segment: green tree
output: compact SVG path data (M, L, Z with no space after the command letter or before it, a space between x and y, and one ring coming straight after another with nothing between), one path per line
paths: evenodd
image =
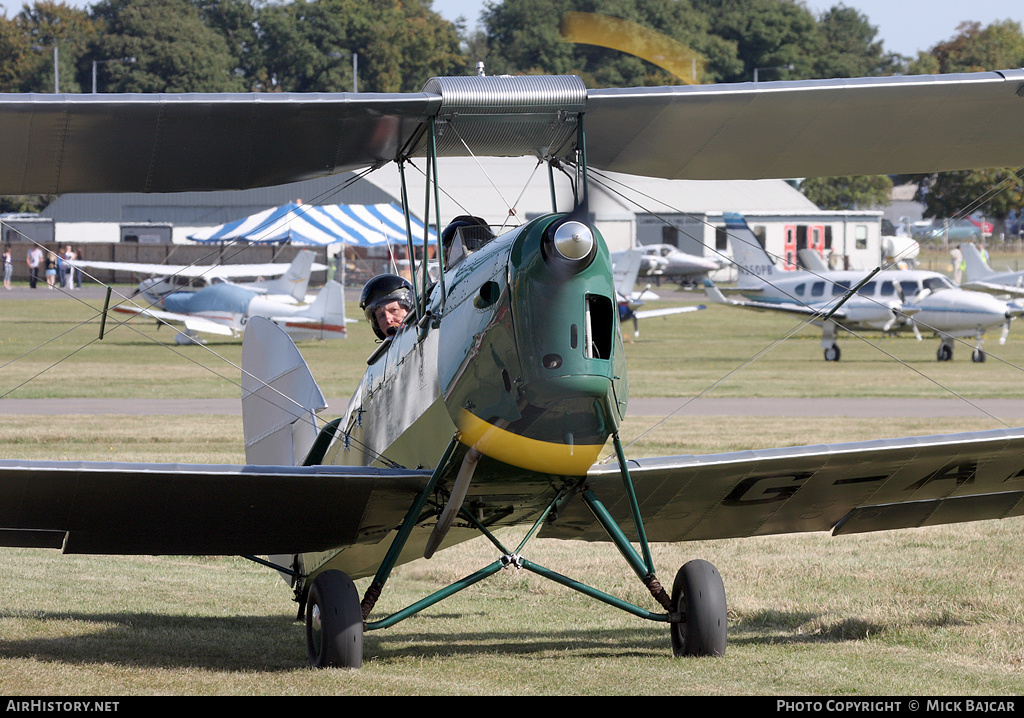
M879 176L854 176L823 178L808 178L801 183L800 191L820 208L827 210L847 210L888 205L890 201L893 184L889 177L883 175Z
M868 17L855 9L839 4L819 16L817 28L821 48L812 61L812 76L818 78L841 78L892 74L901 67L899 56L885 52L882 41L876 41L878 29L870 24Z
M1005 219L1011 210L1018 210L1024 207L1024 169L994 168L990 169L936 173L919 178L915 199L925 205L924 217L948 218L977 213L996 219Z
M996 219L1004 219L1011 210L1020 210L1024 205L1021 189L1019 168L993 168L992 169L937 173L904 178L917 184L916 199L925 204L925 217L946 218L977 212ZM1024 66L1024 36L1020 23L1008 20L983 27L977 22L960 23L954 37L936 45L926 53L921 53L910 66L910 71L916 73L945 73L990 71Z
M98 29L86 11L71 7L65 3L48 0L39 0L25 7L14 17L14 25L21 38L15 45L14 69L6 73L21 92L53 92L55 80L53 47L57 47L57 74L59 78L59 90L63 93L82 92L82 63L89 46L98 35Z
M198 8L187 0L102 0L92 8L94 16L104 26L104 32L93 49L95 59L134 57L134 64L110 63L106 66L108 77L106 85L109 91L124 92L226 92L246 89L244 79L235 72L235 62L225 38L215 29L204 24Z
M602 46L567 42L561 32L562 18L569 12L605 15L655 30L697 53L705 60L703 82L713 82L739 70L734 44L710 34L708 18L687 4L676 0L506 0L502 4L489 3L482 17L486 36L486 57L480 57L480 43L475 38L471 43L478 55L472 59L485 59L490 74L523 73L579 74L589 87L631 86L677 84L681 79L635 56Z
M428 0L376 0L370 3L356 0L300 0L292 3L268 6L258 16L261 48L268 89L283 91L350 91L353 86L353 52L358 57L358 89L363 92L394 92L419 90L427 79L435 75L464 74L467 62L459 50L459 38L454 27L430 9Z
M709 19L711 33L734 44L740 65L736 71L722 76L724 82L750 81L753 77L755 69L759 70L759 80L770 80L807 77L814 75L814 63L821 44L816 19L802 3L791 0L692 0L692 5Z
M937 70L942 73L975 72L1011 68L1018 68L1024 66L1024 37L1020 23L1006 19L983 28L979 22L963 22L957 28L958 35L947 41L936 45L928 52L937 60Z
M29 51L29 45L28 38L20 30L13 20L9 20L5 17L0 17L0 58L4 58L0 63L0 92L16 92L21 91L21 79L24 60Z
M258 36L258 15L262 0L191 0L198 10L203 23L223 37L232 58L235 74L244 79L248 89L255 90L261 89L261 82L266 75L262 71L262 59Z

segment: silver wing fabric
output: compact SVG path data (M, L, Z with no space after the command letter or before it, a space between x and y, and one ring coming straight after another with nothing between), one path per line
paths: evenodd
M631 174L678 179L748 179L916 173L975 168L1017 166L1024 160L1024 124L1024 69L997 72L694 86L595 90L589 91L586 120L588 159L593 166Z
M642 459L628 462L647 536L652 541L702 540L813 531L833 531L836 535L1020 516L1024 514L1024 428L709 455ZM591 469L586 484L603 500L620 526L633 535L631 516L617 463ZM557 521L546 525L541 536L566 539L605 540L605 535L583 503L576 500L561 511Z
M917 172L1024 165L1024 69L969 74L589 90L575 77L484 77L434 78L417 94L366 94L0 95L0 194L133 191L137 192L242 189L308 179L424 154L424 130L432 120L439 131L439 156L481 155L563 157L575 147L575 115L583 110L589 164L599 169L676 179L780 178Z

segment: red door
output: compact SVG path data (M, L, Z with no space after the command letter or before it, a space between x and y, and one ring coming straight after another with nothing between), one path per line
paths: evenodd
M788 271L797 269L797 227L789 225L784 227L784 269Z

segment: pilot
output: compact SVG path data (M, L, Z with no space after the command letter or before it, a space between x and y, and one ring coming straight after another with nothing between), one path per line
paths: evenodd
M382 340L395 334L413 308L412 286L408 281L394 274L381 274L368 281L362 291L359 304L377 337Z

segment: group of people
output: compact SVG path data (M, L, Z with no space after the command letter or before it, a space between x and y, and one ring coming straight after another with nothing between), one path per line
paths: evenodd
M45 279L48 288L62 287L68 290L81 289L81 272L70 263L80 255L70 245L66 245L65 250L58 252L45 252L38 246L33 246L29 251L26 258L26 262L29 268L29 283L31 288L36 288L41 279L40 272Z

